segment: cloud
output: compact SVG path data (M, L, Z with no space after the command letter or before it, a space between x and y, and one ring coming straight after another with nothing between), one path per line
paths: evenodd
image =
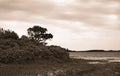
M29 22L38 23L53 23L51 24L60 23L57 21L61 21L61 23L65 23L69 22L69 23L73 22L73 24L65 25L60 25L57 27L61 27L68 28L74 30L80 30L69 25L73 25L77 26L75 22L84 23L83 26L85 27L92 26L100 28L106 28L110 29L115 28L119 28L120 21L119 16L120 15L119 12L120 1L118 0L72 0L68 2L69 1L63 0L59 1L53 0L44 0L46 1L40 0L4 0L0 0L0 20L24 21ZM63 2L65 4L66 2L66 5L62 6ZM70 3L68 6L67 3Z
M47 0L43 1L43 0L10 0L2 0L0 3L0 20L8 20L29 21L33 21L37 20L38 17L43 17L47 19L53 19L72 21L77 21L81 22L95 26L118 25L119 23L119 18L117 18L120 14L118 13L120 2L117 0L71 0L72 4L66 5L59 5L60 2L56 1L57 3L56 2L55 4L55 0L50 0L52 1ZM113 15L116 16L116 22L114 22L113 20L109 20L113 18L114 17L109 17ZM62 4L63 3L67 2L66 0L62 0ZM37 15L37 18L32 18L35 17L36 17ZM40 21L39 19L38 21Z
M25 0L27 1L21 0L15 0L9 1L11 0L6 0L0 3L0 7L1 11L0 9L1 15L0 16L2 16L2 18L8 19L12 18L10 19L16 19L14 20L18 19L19 21L19 18L27 16L25 17L27 18L21 18L24 20L29 19L28 15L29 16L38 15L38 13L41 17L41 15L44 16L45 15L46 17L48 13L49 15L52 8L54 11L54 7L51 2L50 4L48 1L44 1L40 0L41 1L34 0L36 1L29 0L31 1Z
M73 46L74 50L76 48L80 48L79 45L84 45L81 47L85 47L85 44L88 49L91 44L91 48L92 47L96 45L98 47L100 44L101 48L103 44L102 41L106 43L104 44L111 44L110 46L112 46L112 41L116 39L116 45L118 44L120 36L119 34L120 32L120 8L120 1L118 0L69 0L71 1L65 0L60 0L62 1L54 0L0 0L0 27L3 27L11 29L17 31L20 35L25 34L27 33L22 31L26 31L27 28L30 27L35 24L40 25L41 25L48 28L50 32L52 32L55 36L53 43L57 43L64 46L68 47L72 47L72 43L78 45L78 46ZM57 40L61 39L61 42ZM99 43L98 45L96 44ZM88 47L87 45L88 43Z
M65 23L69 22L69 23L73 22L72 24L66 25L60 25L57 27L61 27L68 28L74 30L79 30L79 29L69 26L72 25L79 26L74 22L84 23L84 25L85 27L92 26L100 28L101 27L105 28L105 27L109 29L112 28L118 28L120 23L119 20L119 13L118 13L120 1L118 0L71 0L72 4L66 5L63 6L63 5L62 4L68 2L65 0L60 1L62 2L57 1L53 0L44 0L46 1L40 0L5 0L1 0L0 5L0 20L7 20L24 21L31 22L38 23L36 22L43 23L50 23L54 24L57 23L56 25L60 23L57 21L61 21L61 23ZM61 4L59 3L63 3Z

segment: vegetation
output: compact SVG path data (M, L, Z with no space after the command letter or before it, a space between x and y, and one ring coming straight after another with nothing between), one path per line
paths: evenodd
M18 33L16 33L13 31L7 30L3 30L3 28L0 28L0 39L14 39L15 40L19 38L17 34Z
M29 38L36 41L40 43L46 44L45 41L49 39L52 39L53 37L54 36L50 33L46 33L47 31L47 29L39 26L33 26L33 27L28 29L27 31L28 31Z
M44 45L45 40L52 38L53 38L52 34L50 34L46 33L47 29L45 28L40 27L38 26L34 26L33 28L29 28L28 31L29 37L28 37L24 35L20 37L22 38L19 38L17 34L13 31L6 30L2 29L0 31L0 62L3 63L24 63L32 61L32 62L36 62L38 60L44 60L42 59L48 60L61 61L69 60L69 54L67 49L62 48L59 46L52 46L54 45L50 46ZM43 43L41 42L44 41Z
M94 62L94 59L93 61L80 59L70 59L69 57L69 53L68 53L70 50L63 48L62 48L59 46L53 46L55 45L48 46L43 44L41 40L39 41L35 39L37 38L31 38L31 36L28 37L24 35L19 38L17 34L13 31L8 30L0 29L0 76L120 76L120 63L108 63L108 62L105 64L87 64L90 62ZM15 64L17 63L23 63L21 64ZM98 51L102 51L104 50L100 50ZM91 50L94 51L96 50ZM8 64L11 63L13 64ZM28 63L29 61L29 65ZM5 63L7 64L4 64Z

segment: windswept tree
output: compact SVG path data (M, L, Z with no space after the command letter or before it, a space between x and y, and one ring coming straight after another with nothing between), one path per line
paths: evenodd
M32 28L28 28L27 30L28 32L29 38L38 42L41 43L45 44L45 41L49 39L52 39L53 37L54 36L50 33L47 33L47 29L40 26L33 26Z

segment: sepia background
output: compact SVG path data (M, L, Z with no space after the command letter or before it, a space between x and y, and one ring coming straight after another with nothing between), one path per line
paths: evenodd
M53 40L48 43L51 44L58 45L74 50L79 50L98 49L102 49L109 50L111 49L116 50L120 49L119 45L120 43L120 1L118 0L0 0L0 27L13 30L19 34L19 36L28 34L26 29L34 25L40 25L44 27L48 28L49 32L51 32L54 36Z

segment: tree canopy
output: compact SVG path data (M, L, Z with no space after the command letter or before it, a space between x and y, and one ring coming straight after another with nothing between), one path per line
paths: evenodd
M50 33L47 33L48 30L46 30L48 29L40 26L33 26L32 28L28 28L27 30L28 32L29 38L38 42L41 43L45 44L45 41L49 39L52 39L53 37L54 36Z

